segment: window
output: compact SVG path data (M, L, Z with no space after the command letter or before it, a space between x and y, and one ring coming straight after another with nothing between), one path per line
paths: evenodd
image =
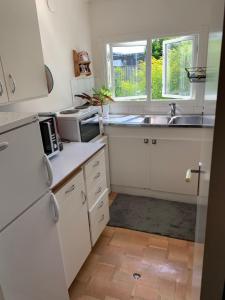
M146 100L147 96L154 101L165 101L173 98L183 100L194 99L194 93L193 86L189 81L186 74L185 68L196 66L197 58L197 35L192 35L173 38L170 37L154 39L150 41L131 42L107 45L107 58L108 84L112 89L114 94L115 100Z
M119 99L123 98L123 100L138 99L146 99L147 96L146 91L146 51L147 41L140 41L138 42L132 42L110 45L112 46L107 45L108 53L108 80L110 83L115 98Z

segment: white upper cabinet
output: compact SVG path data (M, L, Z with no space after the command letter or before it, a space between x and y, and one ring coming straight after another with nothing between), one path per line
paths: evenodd
M10 0L1 0L0 5L0 55L7 88L9 101L17 101L46 96L48 95L45 75L43 57L40 36L35 0L22 0L18 1Z

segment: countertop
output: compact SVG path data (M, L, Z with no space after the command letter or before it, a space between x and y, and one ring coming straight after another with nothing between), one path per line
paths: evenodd
M33 122L38 119L38 116L36 114L32 113L11 112L10 112L0 112L0 134L7 131L11 130L29 123Z
M173 127L180 128L178 127L185 128L210 128L214 127L215 117L211 115L187 115L175 116L173 123L169 123L171 118L167 115L130 115L110 114L108 118L103 118L103 126L122 126L129 127L127 126L134 127Z
M50 159L52 167L53 173L53 183L51 189L55 188L59 184L67 177L86 162L96 153L106 145L103 143L86 143L72 142L70 143L64 143L64 150L59 153Z

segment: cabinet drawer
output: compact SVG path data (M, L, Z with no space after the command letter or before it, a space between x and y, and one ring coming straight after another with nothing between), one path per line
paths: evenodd
M69 198L72 197L78 193L80 193L78 194L84 193L85 187L84 189L84 184L83 171L81 171L76 175L63 186L56 194L57 199L59 206L63 205L63 201L64 201ZM85 195L86 194L82 195L85 196Z
M98 172L102 169L105 169L105 158L104 149L103 149L93 157L90 161L86 163L85 168L85 175L87 181L91 176L92 176Z
M99 197L101 197L102 193L106 190L107 187L106 178L102 178L104 179L100 181L97 181L93 188L89 190L87 188L87 192L88 206L90 210L95 204Z
M98 166L95 171L90 174L87 174L86 179L86 184L87 190L91 190L100 182L106 179L106 174L105 163L103 163Z
M103 195L102 195L94 206L90 211L89 209L89 217L90 223L91 237L92 245L94 245L107 224L109 220L109 208L108 193L108 189L106 189Z

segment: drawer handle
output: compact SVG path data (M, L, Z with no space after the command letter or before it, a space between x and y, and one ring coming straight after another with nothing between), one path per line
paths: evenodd
M98 195L100 192L101 194L102 188L102 187L99 187L95 194Z
M99 166L100 162L99 160L97 161L93 164L93 166L94 168L98 166Z
M69 189L65 191L65 195L66 194L70 193L75 190L75 185L73 184Z
M3 142L1 143L0 144L0 151L2 151L8 148L9 145L8 142Z
M101 202L98 207L99 210L102 206L103 208L104 202L105 201L101 201Z
M87 197L84 191L82 189L81 193L83 201L82 200L82 205L84 205L87 201Z
M101 173L99 171L94 178L94 180L98 179L101 175Z
M101 223L104 219L105 218L104 213L99 220L98 222Z

